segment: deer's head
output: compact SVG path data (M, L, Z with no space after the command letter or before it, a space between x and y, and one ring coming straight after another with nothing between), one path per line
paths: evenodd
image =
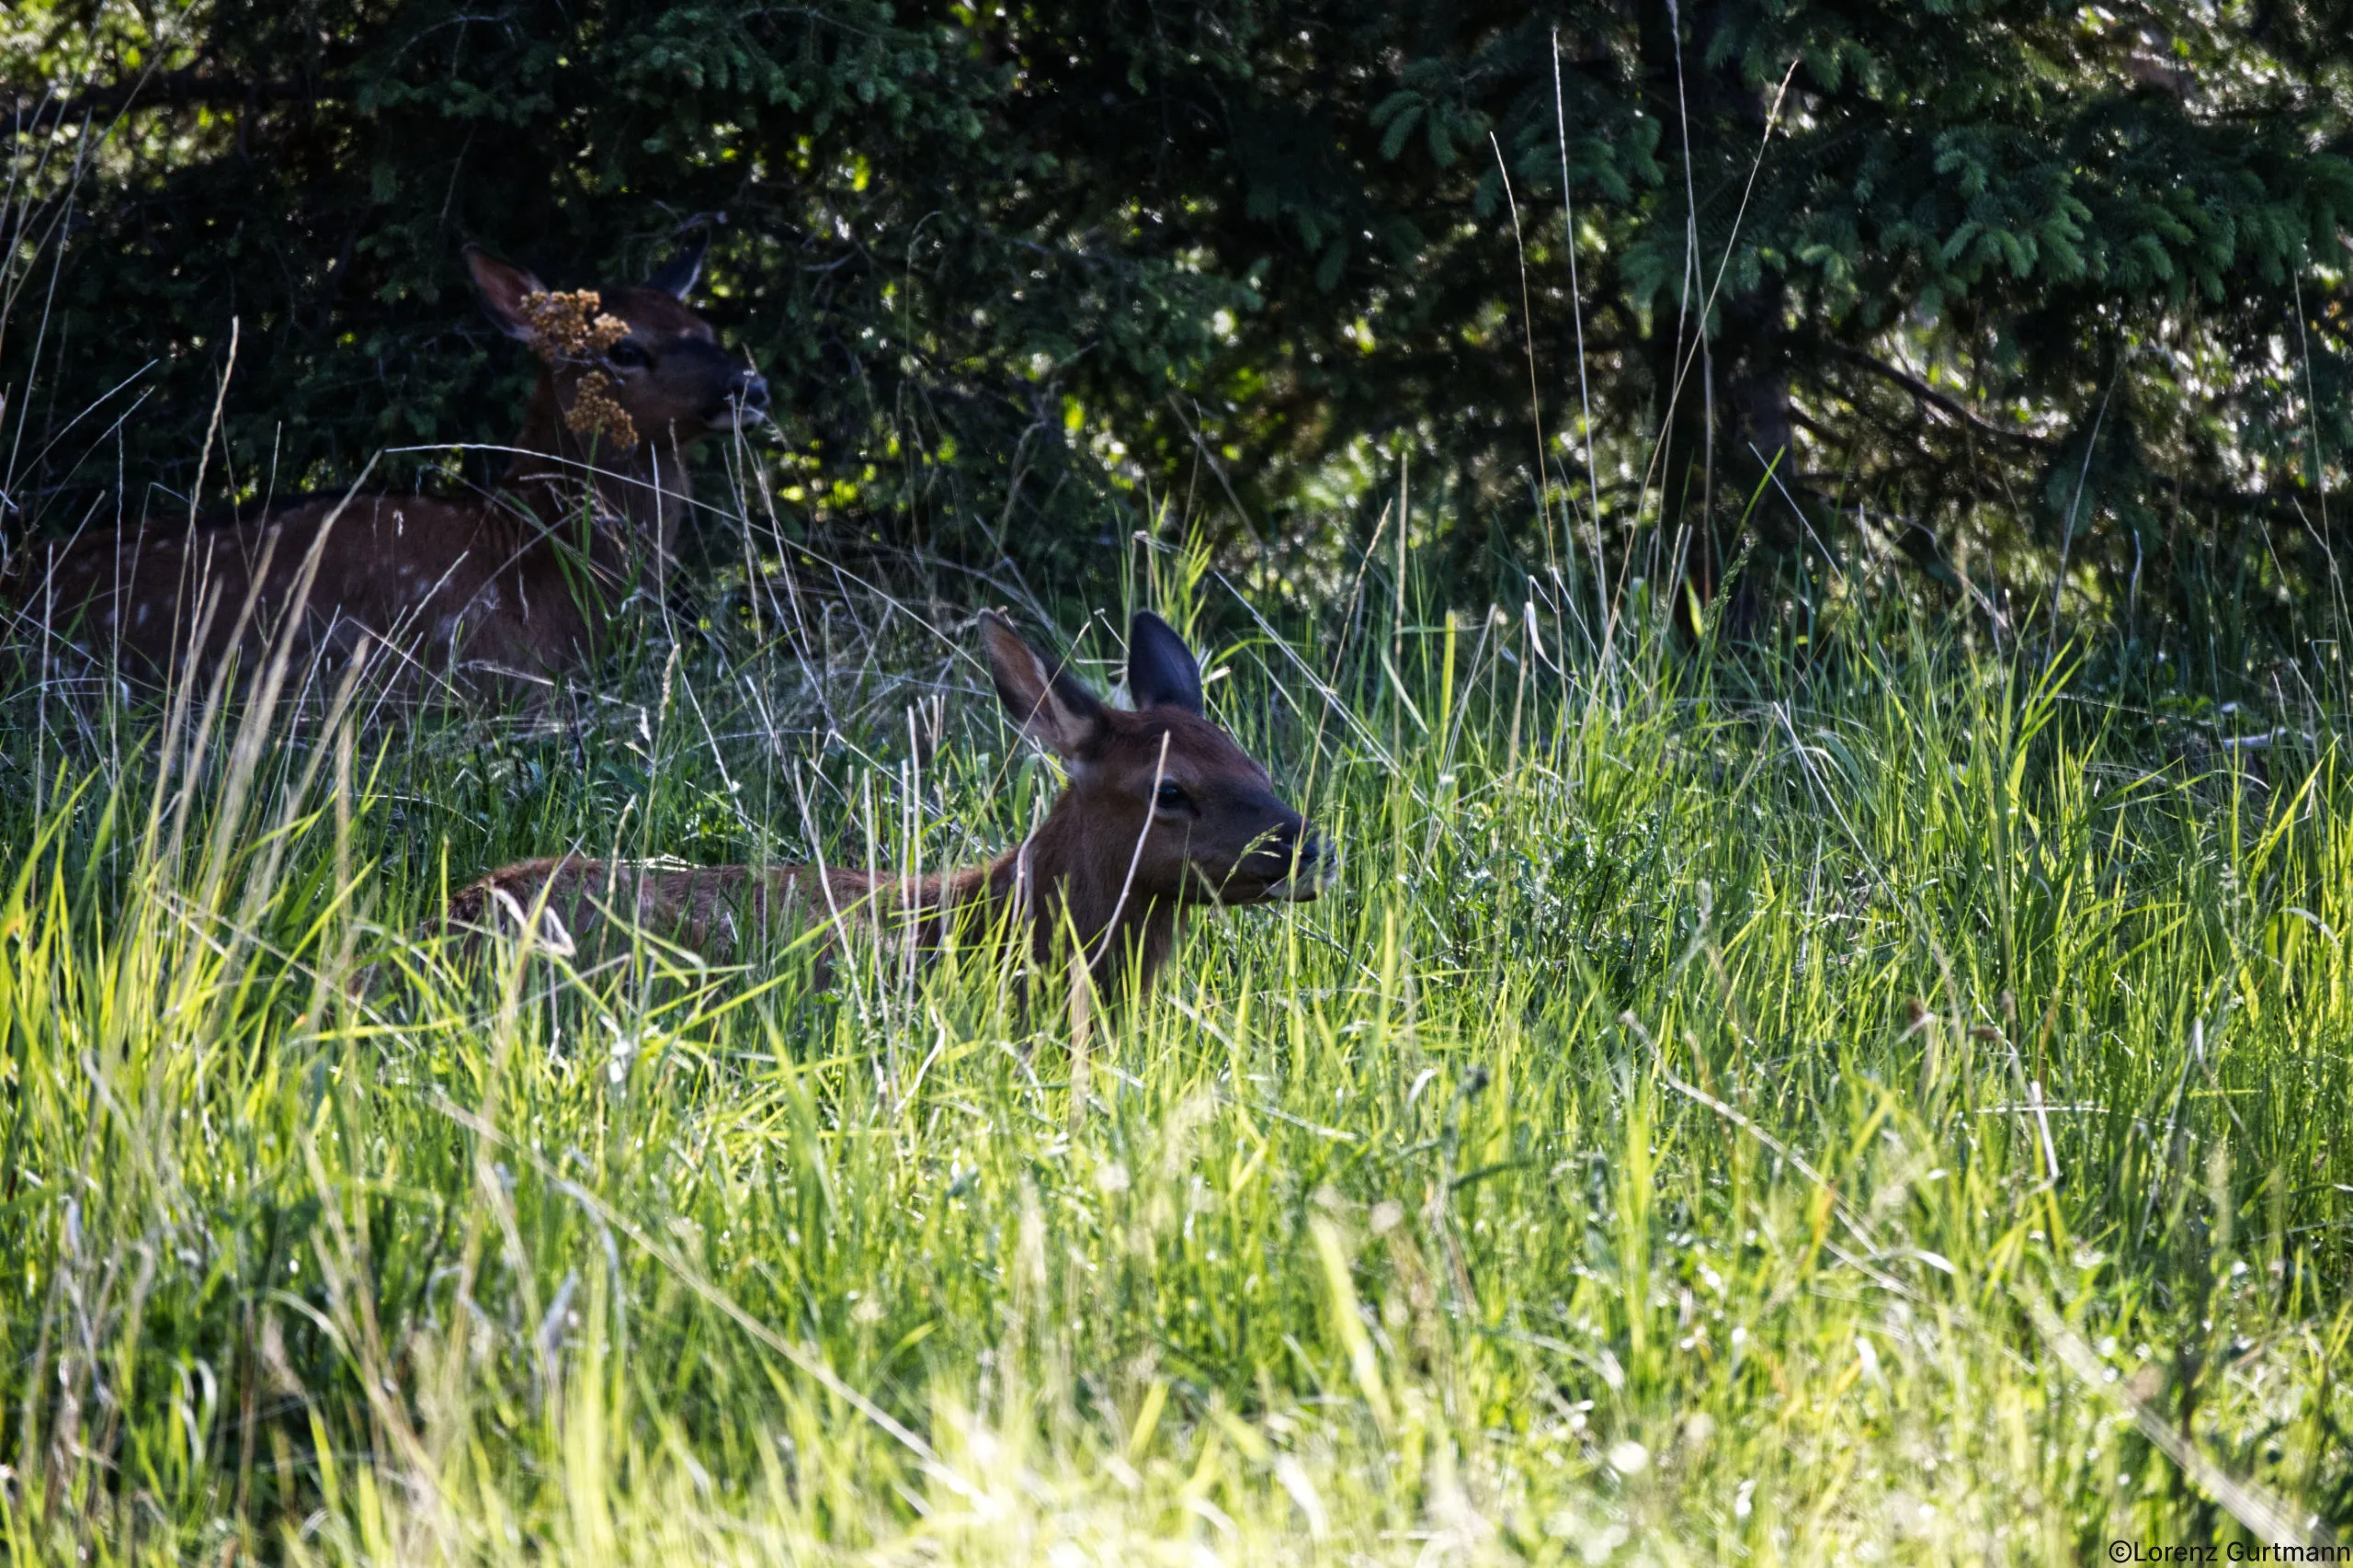
M472 248L466 253L470 272L493 320L544 359L559 411L574 431L602 433L610 447L627 449L651 439L663 453L706 434L747 426L766 418L769 393L764 378L721 347L710 325L682 301L699 276L703 244L700 241L643 282L570 294L552 293L533 275Z
M1275 794L1267 771L1203 714L1203 687L1196 659L1176 633L1154 614L1138 613L1131 623L1127 676L1134 710L1113 710L1027 643L1003 617L991 612L982 618L983 635L998 696L1017 724L1067 764L1071 786L1054 813L1074 822L1091 880L1142 899L1248 903L1315 898L1331 878L1335 862L1319 834Z

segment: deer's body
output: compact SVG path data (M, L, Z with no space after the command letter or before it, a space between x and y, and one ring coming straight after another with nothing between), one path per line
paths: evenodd
M191 664L208 666L236 644L251 662L283 623L306 559L322 529L332 529L302 607L301 642L308 651L331 656L348 654L361 637L402 649L430 668L463 660L534 673L562 667L594 644L592 622L542 523L521 508L448 503L426 497L361 495L346 502L316 499L254 524L199 529L153 526L66 551L51 566L34 568L18 613L68 636L85 653L153 673ZM600 591L619 590L631 562L602 537L588 556ZM253 610L242 615L259 580Z
M472 501L373 494L303 500L252 522L209 528L155 525L22 552L17 578L5 591L20 631L63 637L87 655L153 674L210 665L234 648L251 669L261 648L290 626L299 650L335 656L365 638L426 669L468 664L537 676L572 668L594 653L613 608L668 558L677 519L690 498L682 451L702 435L761 415L766 384L721 352L708 325L677 299L693 279L691 261L646 285L600 290L597 307L629 334L605 349L582 352L548 342L527 312L548 295L533 278L476 254L469 258L492 314L547 360L500 488ZM622 415L597 421L577 417L584 383Z
M838 933L851 922L923 951L1010 937L1043 965L1074 940L1098 988L1108 994L1142 991L1173 952L1187 911L1205 903L1248 903L1314 898L1330 869L1322 842L1301 818L1274 797L1265 771L1200 713L1199 671L1173 631L1149 615L1137 617L1131 638L1131 686L1142 707L1130 713L1104 708L1067 676L1048 667L998 617L983 619L999 696L1029 733L1070 762L1073 781L1029 838L987 864L920 879L801 865L688 867L570 857L520 862L493 873L456 895L447 915L452 926L510 929L537 919L537 939L559 951L600 948L616 921L684 946L718 963L734 960L753 940L832 925L821 939L821 979Z

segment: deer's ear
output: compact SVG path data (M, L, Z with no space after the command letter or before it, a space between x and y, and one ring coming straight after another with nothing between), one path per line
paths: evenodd
M663 291L682 301L699 280L709 242L709 233L706 230L682 247L673 258L654 272L646 281L646 287Z
M1203 709L1203 686L1197 660L1178 634L1159 617L1148 611L1138 611L1131 619L1128 656L1128 679L1131 695L1138 709L1158 706L1174 707L1198 716Z
M1085 761L1098 750L1105 722L1101 703L1067 672L1051 665L1017 633L1004 616L995 610L983 612L979 623L995 688L1009 716L1035 741L1071 762Z
M479 247L469 246L464 254L472 280L489 315L508 335L529 341L534 331L520 309L526 296L545 291L545 287L532 273L494 258Z

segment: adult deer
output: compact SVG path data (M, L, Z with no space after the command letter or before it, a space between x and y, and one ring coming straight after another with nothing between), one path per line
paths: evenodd
M299 652L347 653L364 637L428 669L469 665L538 677L575 667L596 649L614 610L650 564L665 562L689 493L683 454L698 438L764 418L768 392L763 379L721 348L710 325L682 302L700 273L700 244L642 283L574 294L551 293L533 275L472 249L465 259L493 320L539 355L544 364L502 484L479 500L379 495L301 501L253 522L211 528L151 526L21 553L17 582L0 588L20 636L61 634L87 654L148 674L209 667L233 648L251 669L267 641L290 630Z
M983 612L979 629L1001 703L1029 736L1064 761L1070 781L1035 832L987 865L917 878L801 865L686 868L572 857L528 861L497 870L455 895L447 915L452 928L532 927L538 941L568 955L602 943L616 924L635 927L726 962L752 937L829 923L827 960L847 921L904 936L922 950L1013 937L1043 963L1072 941L1105 995L1142 992L1172 950L1187 911L1199 906L1313 899L1330 879L1334 862L1319 835L1275 794L1266 770L1203 714L1199 665L1176 632L1150 612L1132 618L1127 659L1133 711L1111 709L1028 644L999 613Z

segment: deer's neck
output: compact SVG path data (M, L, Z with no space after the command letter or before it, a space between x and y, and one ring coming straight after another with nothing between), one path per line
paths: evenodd
M1089 845L1064 798L1027 841L988 865L942 876L929 888L931 910L926 939L936 944L951 926L965 936L1024 933L1035 960L1067 962L1074 941L1085 958L1097 990L1108 996L1145 992L1171 954L1180 933L1182 911L1174 901L1150 898L1127 886L1125 855L1112 867Z
M585 520L592 525L592 557L599 567L617 571L648 566L660 573L669 564L676 527L692 497L682 451L649 433L633 447L620 448L603 435L583 435L569 428L551 378L543 373L515 442L516 453L501 488L527 510L540 529L568 533Z

